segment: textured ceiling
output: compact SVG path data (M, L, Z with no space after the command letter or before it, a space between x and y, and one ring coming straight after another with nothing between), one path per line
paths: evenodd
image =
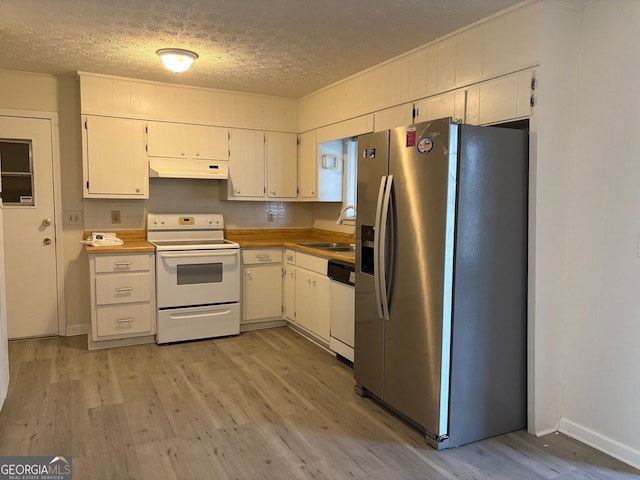
M0 69L67 75L82 71L197 86L298 98L515 4L521 0L65 0L0 0ZM165 70L155 52L168 47L188 48L201 55L188 72L177 75Z

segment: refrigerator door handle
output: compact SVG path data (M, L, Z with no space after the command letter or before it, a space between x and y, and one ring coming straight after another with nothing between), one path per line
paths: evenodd
M378 316L379 318L384 319L380 287L380 274L381 270L380 259L380 247L381 217L383 206L384 195L386 190L387 176L380 177L381 178L377 202L374 229L374 250L373 254L374 266L374 287Z
M387 321L390 320L388 292L387 291L387 261L386 257L387 243L388 214L390 205L393 182L393 174L387 177L386 185L380 218L380 229L377 234L378 242L378 256L379 274L377 278L379 283L380 299L382 314L381 318Z

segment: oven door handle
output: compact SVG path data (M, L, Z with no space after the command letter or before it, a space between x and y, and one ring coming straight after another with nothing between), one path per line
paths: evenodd
M158 254L160 258L181 258L204 257L232 256L236 256L238 254L238 250L236 248L235 250L222 252L212 252L208 251L204 254L203 251L196 252L190 253L192 252L168 253L162 252Z

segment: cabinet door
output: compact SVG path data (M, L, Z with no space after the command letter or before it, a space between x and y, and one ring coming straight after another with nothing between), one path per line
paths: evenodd
M328 342L330 331L329 278L305 269L297 268L295 278L295 302L296 307L295 318L298 325L302 326Z
M311 272L297 267L295 277L295 320L297 324L311 331L313 322L312 316L314 307L313 302L314 301L313 288L311 282Z
M376 132L402 126L411 124L413 120L413 103L404 104L389 108L379 111L374 114L374 129Z
M264 137L263 132L240 129L230 129L229 134L229 195L233 197L265 197Z
M188 129L188 135L189 155L191 158L208 160L228 160L228 150L229 152L228 138L229 134L227 128L198 125L190 125Z
M427 95L427 83L428 61L428 51L426 48L413 53L410 57L409 74L410 74L409 93L410 98L420 98Z
M298 150L298 180L299 198L309 201L317 200L317 187L318 155L316 129L300 134L300 142Z
M426 101L426 120L432 120L447 117L452 117L455 121L464 122L465 114L465 96L466 94L464 90L459 90L428 98Z
M267 170L267 196L270 198L293 198L297 197L297 134L278 132L265 132L265 138L266 146L265 151Z
M148 198L148 170L144 147L144 122L130 119L86 116L84 120L83 139L84 197L107 198Z
M284 271L283 290L283 310L285 319L292 321L295 321L295 301L296 297L295 288L295 279L296 269L294 265L287 264Z
M187 148L188 136L187 138L188 125L179 123L155 122L148 122L147 127L147 155L153 157L187 158L188 154Z
M414 102L413 107L413 123L418 123L427 120L427 98Z
M273 264L271 265L259 265L243 267L243 322L250 322L263 319L282 318L282 264Z
M320 337L328 342L329 342L330 332L330 311L329 280L327 276L323 275L314 274L312 283L314 292L314 310L312 330Z

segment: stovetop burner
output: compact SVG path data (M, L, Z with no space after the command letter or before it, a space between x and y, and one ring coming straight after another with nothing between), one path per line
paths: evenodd
M156 246L156 250L201 250L229 248L240 248L237 243L224 239L224 224L222 214L147 214L147 240Z

